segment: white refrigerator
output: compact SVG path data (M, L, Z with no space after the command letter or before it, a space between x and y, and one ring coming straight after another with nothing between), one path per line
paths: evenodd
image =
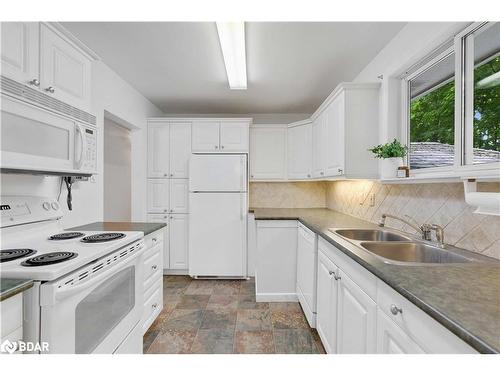
M189 174L189 205L190 209L189 232L189 276L196 277L245 278L247 274L247 218L248 206L247 183L247 154L193 154L190 159Z

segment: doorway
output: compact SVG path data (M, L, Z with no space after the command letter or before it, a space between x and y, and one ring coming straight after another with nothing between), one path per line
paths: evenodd
M103 180L104 188L104 221L131 221L131 141L130 130L120 125L116 122L105 116L104 121L104 176Z

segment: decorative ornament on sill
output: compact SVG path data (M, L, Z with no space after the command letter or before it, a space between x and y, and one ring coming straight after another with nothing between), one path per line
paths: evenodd
M467 204L473 206L477 207L474 213L489 215L500 216L500 192L477 192L477 181L474 179L469 179L464 181L464 190L465 200Z
M392 142L374 147L368 150L372 152L376 158L381 158L381 174L382 178L392 178L399 177L404 178L409 177L409 168L404 165L404 159L407 154L408 150L407 146L403 145L396 138Z

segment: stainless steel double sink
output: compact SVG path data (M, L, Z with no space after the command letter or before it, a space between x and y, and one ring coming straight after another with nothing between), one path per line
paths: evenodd
M392 232L387 230L367 229L339 229L331 228L330 231L346 239L350 242L379 257L386 263L393 264L415 265L424 264L442 264L467 263L480 261L479 257L444 248L437 247L431 244L412 239L411 237Z

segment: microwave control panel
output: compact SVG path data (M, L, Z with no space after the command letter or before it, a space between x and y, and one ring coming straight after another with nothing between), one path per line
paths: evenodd
M89 171L97 171L97 130L89 127L84 127L83 130L84 147L83 156L82 170Z

